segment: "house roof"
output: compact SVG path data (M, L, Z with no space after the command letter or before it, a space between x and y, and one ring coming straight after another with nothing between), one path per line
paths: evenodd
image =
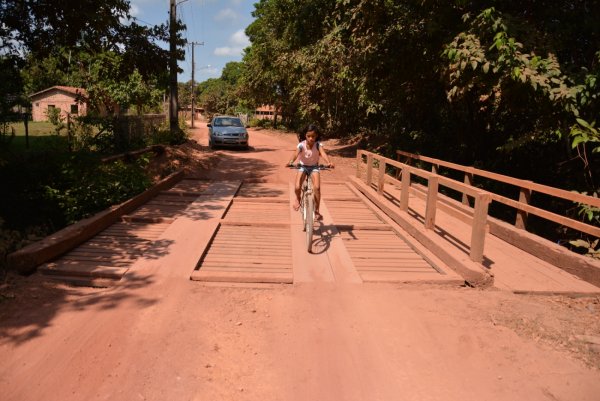
M31 98L37 97L43 94L52 90L57 90L71 94L75 96L80 96L86 98L88 95L86 90L82 88L67 86L54 86L49 88L48 88L30 95L28 96Z

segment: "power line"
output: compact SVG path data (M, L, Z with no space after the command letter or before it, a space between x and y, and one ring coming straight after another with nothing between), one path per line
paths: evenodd
M153 24L146 21L140 19L136 17L131 17L133 21L138 21L148 26L154 27L155 26L157 25L155 24Z

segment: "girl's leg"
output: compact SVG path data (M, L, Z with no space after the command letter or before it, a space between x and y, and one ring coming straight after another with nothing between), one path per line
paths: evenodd
M320 219L321 217L319 210L321 194L320 187L320 175L319 171L315 171L311 174L311 178L313 183L313 187L315 203L315 215L316 219Z
M294 210L299 210L300 204L301 188L306 175L303 171L298 171L296 176L295 183L295 191L296 199L293 206Z

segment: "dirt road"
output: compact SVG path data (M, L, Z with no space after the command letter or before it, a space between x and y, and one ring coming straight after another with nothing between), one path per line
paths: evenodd
M424 285L347 284L311 282L282 286L256 287L212 286L189 280L189 267L164 266L138 275L109 290L49 286L34 277L23 283L29 291L0 303L0 400L299 400L599 400L600 373L596 345L578 339L600 338L600 300L594 298L568 299L557 297L518 296L500 291ZM281 167L289 158L295 137L254 130L250 152L219 150L221 163L208 174L213 179L261 178L288 183L291 171ZM339 167L334 174L342 179L350 170L350 161L335 157ZM206 144L206 128L202 126L193 133L200 144Z

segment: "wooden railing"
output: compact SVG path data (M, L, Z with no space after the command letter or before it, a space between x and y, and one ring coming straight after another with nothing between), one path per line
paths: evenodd
M361 166L366 157L366 182L370 187L373 182L373 171L375 162L378 176L377 183L377 191L383 194L386 180L398 181L386 174L388 167L393 167L401 171L401 181L400 210L407 211L409 207L409 196L412 174L428 181L428 187L424 223L425 229L433 229L435 225L435 219L437 207L438 191L440 186L450 188L461 193L466 196L470 196L475 199L473 217L471 221L470 259L476 262L482 262L483 258L488 207L492 199L490 193L460 182L439 175L433 172L429 172L364 150L357 150L357 177L360 177Z
M536 192L595 207L600 207L600 199L593 197L507 176L424 156L417 155L397 150L398 156L406 158L407 163L387 158L368 151L361 150L357 151L357 177L359 177L366 161L366 182L370 187L376 180L378 193L383 194L386 182L391 182L401 187L399 205L401 210L408 210L409 195L414 175L427 181L426 205L424 225L426 229L433 229L435 222L435 216L438 205L439 186L449 188L462 194L462 202L472 216L466 219L471 225L470 259L480 263L482 261L489 204L493 201L501 203L515 209L517 213L514 226L522 230L526 227L527 215L531 214L596 237L600 237L600 227L588 224L533 206L529 203L532 193ZM474 187L474 181L477 176L515 186L519 189L519 199L515 200L486 190ZM464 176L464 183L438 174L440 167L462 172ZM431 171L409 165L415 161L431 163ZM496 229L497 224L490 220L491 227ZM441 204L444 208L448 211L447 205ZM397 174L390 174L395 169ZM474 205L470 202L474 198Z
M440 166L464 173L464 184L471 186L477 176L482 177L517 187L519 191L519 200L514 200L501 195L489 192L493 201L498 202L516 209L516 218L514 224L515 228L526 229L527 215L531 214L596 237L600 237L600 227L591 225L530 205L532 194L536 192L563 199L568 201L580 203L595 207L600 207L600 198L593 197L548 186L529 181L457 164L429 157L414 154L398 150L397 152L398 158L405 158L407 164L411 164L415 161L420 161L430 163L432 173L437 174ZM467 196L463 193L462 203L467 205L469 204Z

